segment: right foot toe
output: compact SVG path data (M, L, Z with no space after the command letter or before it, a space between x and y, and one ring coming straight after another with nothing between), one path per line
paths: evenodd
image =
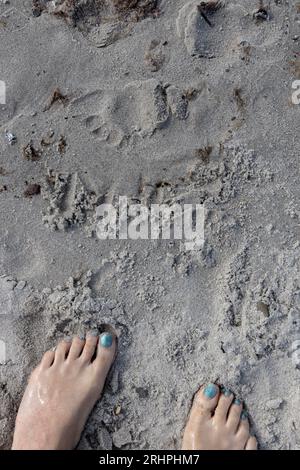
M257 450L257 446L258 447L256 438L253 436L251 436L248 440L246 444L246 445L245 449L248 450Z
M237 431L240 421L243 408L243 405L240 399L235 399L229 410L228 415L227 422L227 426L230 431L235 432Z
M222 423L222 424L226 422L228 414L228 412L232 403L234 397L232 392L228 389L224 388L222 390L221 388L221 393L219 399L215 412L215 419Z
M248 415L243 409L242 401L235 400L232 405L233 395L229 390L223 389L221 395L218 386L211 384L204 387L196 394L184 434L182 450L241 450L245 449L250 450L255 449L257 445L255 438L250 438Z
M249 431L250 427L248 418L246 412L242 412L242 418L240 421L236 435L237 438L242 449L243 448L244 449L249 438Z
M216 407L218 402L219 396L219 387L214 384L208 384L207 386L203 386L195 395L191 411L190 413L189 422L191 426L196 426L201 423L211 418L212 414Z

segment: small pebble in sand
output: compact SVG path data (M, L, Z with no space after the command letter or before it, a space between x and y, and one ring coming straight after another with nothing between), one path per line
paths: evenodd
M19 290L23 290L25 288L26 284L26 282L24 281L19 281L17 285L14 287Z
M11 132L7 131L5 134L5 138L7 142L11 145L15 144L17 141L17 137Z
M265 405L267 409L272 410L276 410L280 408L284 403L284 400L280 398L277 399L269 400Z
M120 415L120 414L122 410L121 406L120 405L116 405L114 409L114 413L116 417L117 416Z
M253 13L253 17L256 21L257 23L265 21L268 21L270 18L269 13L267 9L263 7L261 7Z

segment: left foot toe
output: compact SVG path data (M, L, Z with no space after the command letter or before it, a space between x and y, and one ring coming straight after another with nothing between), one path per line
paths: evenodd
M71 346L71 342L66 340L64 340L60 342L55 350L55 355L54 364L60 363L64 361L66 358Z
M82 337L77 336L75 337L74 337L72 342L68 356L68 361L76 360L80 356L85 345L85 339Z
M81 358L84 363L90 363L92 359L95 354L99 338L98 333L93 331L87 334L85 345L81 354Z
M86 341L76 336L72 342L61 341L55 351L51 351L45 354L40 365L32 375L22 400L18 413L12 448L22 450L61 450L74 448L78 442L85 423L96 402L100 397L108 373L116 354L117 342L115 337L109 333L101 335L99 347L97 349L98 335L88 335ZM62 367L51 367L53 361L59 365L63 363ZM82 365L82 361L89 361L89 364ZM95 360L91 363L93 357L95 353Z
M41 364L42 369L48 369L53 364L55 356L55 352L53 351L47 351L44 355L43 357L40 366Z
M116 352L116 336L109 332L101 334L99 341L98 348L96 357L93 363L98 373L102 374L105 380L107 374L115 358Z

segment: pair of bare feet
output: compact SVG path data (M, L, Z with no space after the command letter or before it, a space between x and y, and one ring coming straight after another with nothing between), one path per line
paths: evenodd
M115 358L117 350L117 339L112 333L104 333L99 337L97 332L91 332L85 339L76 337L71 341L61 341L55 351L48 351L32 374L19 409L17 417L12 449L17 450L56 450L75 449L85 424L96 402L100 398L106 378ZM230 390L220 388L213 383L201 388L196 395L184 433L182 449L187 450L255 450L257 446L256 438L249 434L249 420L241 402L235 399Z

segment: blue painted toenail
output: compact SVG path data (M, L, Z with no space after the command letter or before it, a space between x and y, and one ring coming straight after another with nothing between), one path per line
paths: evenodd
M112 334L108 333L103 333L100 338L100 343L102 347L109 348L111 347L113 342L113 338Z
M240 401L242 400L236 399L235 398L234 403L235 405L240 406L242 402Z
M215 397L217 395L218 391L218 387L214 384L210 384L206 386L204 390L204 394L207 398L211 399Z
M225 388L222 390L222 394L226 397L232 396L231 395L232 393L230 389Z
M243 410L241 414L241 420L246 420L248 418L248 414L246 410Z

